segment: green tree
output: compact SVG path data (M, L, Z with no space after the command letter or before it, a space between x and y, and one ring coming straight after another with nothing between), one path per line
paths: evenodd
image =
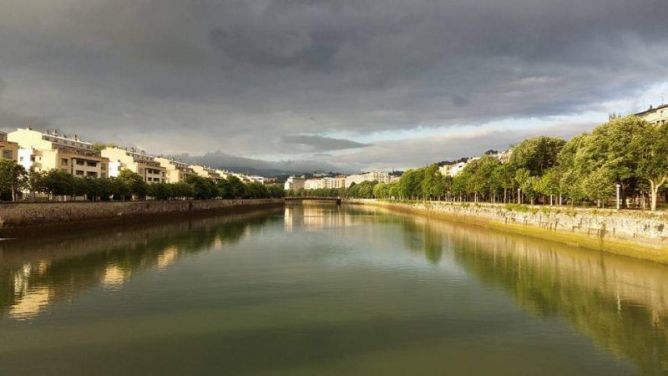
M535 176L532 176L529 170L521 168L516 171L515 179L523 194L529 198L532 205L533 205L536 197L536 189L539 178Z
M643 158L642 149L638 147L638 137L644 133L648 125L645 121L636 117L630 116L612 120L594 129L590 136L583 137L580 141L573 161L574 177L581 181L590 176L601 168L605 168L606 174L611 180L613 185L618 182L625 192L637 178L637 174L639 170L639 164Z
M516 169L525 169L529 171L530 176L541 176L550 168L554 166L557 162L558 155L561 149L566 143L562 138L540 136L525 140L513 149L510 159L510 164Z
M245 196L246 186L243 181L234 175L230 175L227 179L229 186L229 198L241 198Z
M546 171L544 175L537 180L536 184L536 188L537 192L550 197L550 205L554 204L554 197L561 195L561 188L560 183L561 177L559 168L554 167Z
M146 196L148 188L148 184L144 180L142 176L127 169L123 169L119 174L118 179L124 182L130 190L130 194L135 197L143 200Z
M650 124L646 124L642 132L638 132L634 138L633 148L639 150L641 155L638 164L636 172L638 177L645 180L649 183L651 202L650 206L652 211L656 211L658 193L662 186L668 182L668 125L656 126Z
M193 188L190 184L184 182L172 183L171 188L172 197L181 199L190 198L194 197L194 192Z
M155 183L148 185L147 191L147 195L157 200L168 200L172 198L173 192L172 190L173 186L172 184L164 183Z
M582 188L587 197L596 202L599 207L604 205L606 200L612 196L615 190L613 174L611 170L604 166L592 172L581 181Z
M503 189L503 201L505 204L508 200L508 192L514 190L516 183L514 178L515 176L515 172L513 167L508 163L497 165L492 173L492 178L494 182L496 189Z
M423 170L423 176L421 184L421 190L423 197L428 199L439 198L443 195L444 191L443 177L441 173L437 164L432 164Z
M70 196L74 194L74 176L64 171L58 170L50 170L44 178L44 185L46 189L51 195L60 196Z
M211 199L218 197L219 193L216 184L210 179L199 176L190 176L185 180L192 188L194 198L202 200Z
M0 192L8 192L12 201L16 201L17 193L23 188L27 187L28 177L27 173L23 166L18 164L14 161L9 159L0 158Z

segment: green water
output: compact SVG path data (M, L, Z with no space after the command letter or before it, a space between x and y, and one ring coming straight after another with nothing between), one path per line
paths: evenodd
M316 205L295 205L284 208L220 217L101 227L58 237L54 236L0 242L0 375L188 374L383 375L447 374L518 375L581 375L668 374L668 267L443 221L389 213L383 210Z

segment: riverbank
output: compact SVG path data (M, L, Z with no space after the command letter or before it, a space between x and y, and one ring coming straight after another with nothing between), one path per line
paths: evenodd
M236 200L186 200L152 201L100 202L59 202L37 203L12 203L0 204L0 237L10 237L20 233L32 233L38 230L46 228L53 229L77 227L108 222L131 221L141 221L152 218L175 216L198 215L210 213L236 212L264 207L281 206L285 203L282 199L240 199Z
M397 202L367 199L355 199L344 201L348 204L364 205L382 207L397 211L415 213L468 223L548 240L556 241L573 246L583 247L668 264L668 214L661 213L584 209L577 209L562 207L531 207L527 206L437 202Z

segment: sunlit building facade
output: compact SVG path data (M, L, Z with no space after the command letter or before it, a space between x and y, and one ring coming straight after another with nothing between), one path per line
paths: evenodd
M18 161L27 171L46 172L53 170L60 170L76 176L97 178L102 177L108 177L108 168L109 160L101 155L91 144L80 140L78 136L69 137L54 131L41 132L30 128L23 128L7 134L7 140L18 144Z
M0 132L0 158L12 160L14 161L18 161L18 153L19 147L17 143L8 141L7 137L7 133L3 132Z
M101 155L109 159L109 176L114 177L118 176L122 170L126 169L138 174L143 178L145 182L149 184L156 183L162 183L167 181L166 172L166 168L161 165L155 158L142 152L138 152L132 149L127 149L116 147L107 147L101 151Z

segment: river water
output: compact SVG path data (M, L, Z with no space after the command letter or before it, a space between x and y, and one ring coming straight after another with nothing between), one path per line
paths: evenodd
M0 243L0 375L186 374L385 375L447 374L550 375L581 375L668 374L668 267L466 225L374 209L318 204L304 204L234 215L111 226Z

